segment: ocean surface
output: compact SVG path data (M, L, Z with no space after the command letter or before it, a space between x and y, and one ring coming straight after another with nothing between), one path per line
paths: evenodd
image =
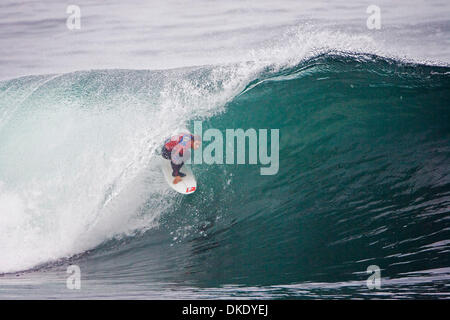
M81 10L81 30L68 30L66 4L55 1L5 1L0 2L0 299L331 299L448 299L450 295L450 7L449 1L377 1L381 14L381 30L367 28L369 1L142 1L76 1ZM195 120L202 121L203 129L280 129L278 174L260 175L261 165L192 164L199 188L193 195L176 194L166 184L158 166L160 145L175 128L185 126L192 130ZM81 268L81 289L68 289L69 265ZM379 266L380 288L367 288L368 266Z

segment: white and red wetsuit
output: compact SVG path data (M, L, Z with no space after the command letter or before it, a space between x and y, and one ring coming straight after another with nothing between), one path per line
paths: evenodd
M172 137L166 140L162 149L162 156L166 159L170 159L172 168L173 169L172 176L181 176L181 177L185 176L180 170L184 163L185 158L189 157L190 150L193 146L194 136L191 134L181 134Z

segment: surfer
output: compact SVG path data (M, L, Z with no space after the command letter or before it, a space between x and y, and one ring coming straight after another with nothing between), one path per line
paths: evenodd
M190 150L193 149L197 149L201 143L200 136L189 134L182 134L176 135L166 140L162 149L162 154L163 158L171 160L171 166L173 171L172 176L174 177L173 184L179 183L185 175L184 173L180 172L180 170L184 163L184 160L189 158Z

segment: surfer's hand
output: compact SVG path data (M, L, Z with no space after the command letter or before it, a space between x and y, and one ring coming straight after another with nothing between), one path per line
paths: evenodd
M173 179L173 184L176 184L182 180L183 179L179 176L176 176L174 180Z

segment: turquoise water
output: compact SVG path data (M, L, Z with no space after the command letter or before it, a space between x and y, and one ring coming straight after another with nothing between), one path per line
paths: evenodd
M409 62L367 54L330 51L287 64L248 62L157 71L99 70L18 78L0 83L0 205L3 214L0 229L0 296L5 298L24 297L59 298L216 298L220 297L281 298L446 298L449 290L450 118L450 68ZM260 175L259 165L193 165L200 189L190 196L176 195L167 188L156 165L159 143L181 122L192 128L194 120L202 120L204 128L280 129L280 172L271 176ZM78 264L82 271L82 291L65 289L66 269L69 264ZM366 268L375 264L381 268L381 289L368 290Z

